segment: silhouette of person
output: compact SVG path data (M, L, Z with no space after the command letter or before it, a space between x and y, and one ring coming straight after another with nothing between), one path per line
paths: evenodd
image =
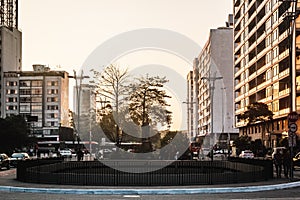
M282 160L283 162L282 157L282 153L281 155L280 151L277 150L275 154L274 155L273 161L275 166L277 178L281 178L282 168Z
M289 173L291 168L291 159L290 152L286 149L284 149L283 154L283 164L284 174L285 178L288 178L289 177Z

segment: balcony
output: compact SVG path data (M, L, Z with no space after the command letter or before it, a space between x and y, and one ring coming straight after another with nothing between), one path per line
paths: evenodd
M279 77L280 79L284 77L287 77L289 74L289 69L288 68L286 69L280 73L279 72Z

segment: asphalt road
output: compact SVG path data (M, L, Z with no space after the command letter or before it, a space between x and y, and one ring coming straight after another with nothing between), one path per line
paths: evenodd
M75 200L83 200L92 199L103 200L101 199L110 200L149 200L156 200L165 199L180 200L185 199L183 200L203 199L207 200L218 199L280 199L284 200L295 199L300 199L300 187L294 188L278 190L266 191L261 192L241 193L229 193L207 194L202 194L180 195L95 195L61 194L32 193L18 192L8 192L0 191L0 200L51 200L53 199L66 200L70 199ZM0 171L0 185L9 185L13 186L12 183L16 183L16 180L13 180L15 176L15 168L10 170L4 170ZM275 179L268 184L276 183L275 184L279 181ZM300 173L300 169L294 173L298 176ZM59 186L47 185L49 187L57 188ZM15 186L23 186L24 187L23 183L19 183ZM35 187L35 185L26 185ZM222 186L226 188L226 185Z
M64 200L85 200L89 199L94 200L103 200L101 199L110 200L159 200L163 199L182 200L182 199L187 200L196 200L203 199L207 200L224 199L276 199L276 200L280 199L284 200L293 199L300 199L300 188L291 188L293 189L280 190L259 192L247 193L237 193L215 194L208 194L186 195L88 195L56 194L22 193L0 192L0 200L42 200L46 199L51 200L55 199Z

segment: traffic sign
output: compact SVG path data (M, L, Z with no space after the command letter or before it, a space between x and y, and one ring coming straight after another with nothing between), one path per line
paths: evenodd
M289 130L294 133L297 131L297 124L293 123L292 123L290 124L289 125Z
M297 121L299 117L297 112L292 112L288 114L288 121L291 122L296 122Z

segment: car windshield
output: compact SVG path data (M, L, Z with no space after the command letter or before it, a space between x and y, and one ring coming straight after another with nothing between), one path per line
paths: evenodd
M25 156L23 154L19 153L14 153L14 155L13 153L11 157L16 158L23 158Z

